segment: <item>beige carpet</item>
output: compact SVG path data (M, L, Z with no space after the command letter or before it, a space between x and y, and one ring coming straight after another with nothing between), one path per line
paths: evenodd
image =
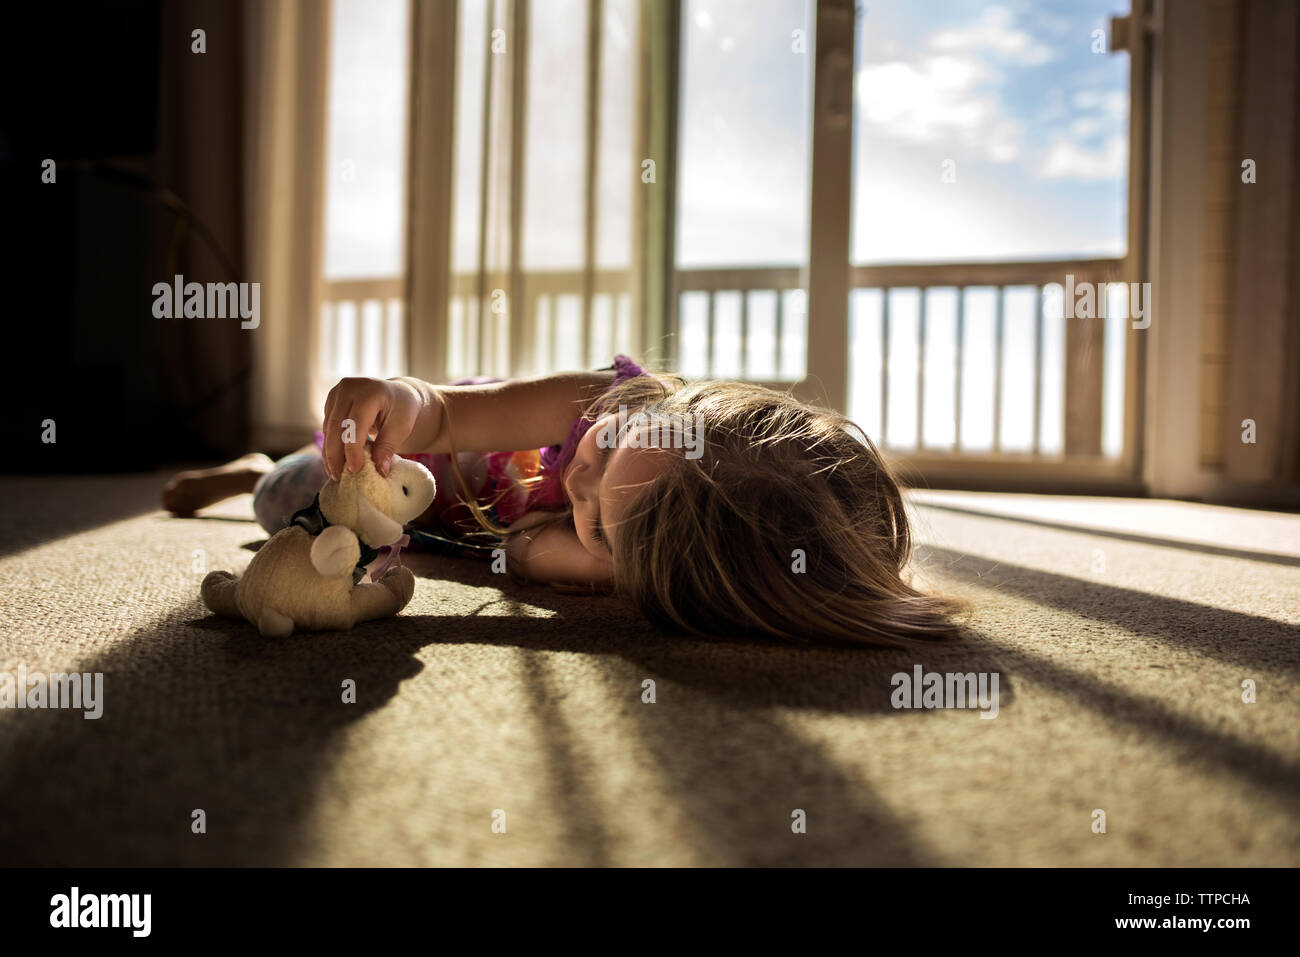
M591 865L1297 865L1300 854L1300 517L1175 503L931 493L915 498L925 574L972 601L967 642L925 653L796 649L661 636L609 601L505 584L480 563L422 558L415 600L400 618L341 633L263 642L249 628L208 617L197 598L203 569L244 567L260 534L245 496L197 520L173 520L154 510L161 477L0 480L0 670L104 672L104 716L95 722L71 711L0 710L0 863L14 864ZM926 671L1000 673L1000 713L990 721L971 710L901 711L890 707L891 675L921 663ZM344 680L356 681L357 704L341 703ZM193 810L206 812L206 834L191 833ZM1243 679L1255 682L1257 703L1241 702ZM791 833L794 810L806 813L807 833ZM1093 834L1094 809L1106 812L1106 833ZM494 811L504 811L506 833L492 833ZM646 680L655 681L656 703L642 703Z

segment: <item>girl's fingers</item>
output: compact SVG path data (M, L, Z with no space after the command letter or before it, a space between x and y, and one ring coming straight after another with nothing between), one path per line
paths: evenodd
M342 439L342 421L346 416L348 406L345 401L332 397L327 404L326 416L322 429L324 437L322 452L322 456L327 476L336 481L340 478L345 461Z
M412 402L397 402L387 410L372 448L372 456L376 469L382 477L387 477L391 467L392 458L402 443L410 434L415 424L418 411Z
M365 466L365 444L371 430L384 410L386 403L383 397L376 396L356 403L350 408L348 416L344 419L340 441L348 472L359 472Z

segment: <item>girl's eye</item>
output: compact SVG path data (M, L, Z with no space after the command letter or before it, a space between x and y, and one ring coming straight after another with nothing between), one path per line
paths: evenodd
M605 539L602 533L599 521L594 519L591 524L592 534L595 541L602 545L606 545Z

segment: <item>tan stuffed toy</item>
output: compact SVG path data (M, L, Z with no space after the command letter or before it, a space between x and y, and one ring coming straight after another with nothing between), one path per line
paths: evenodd
M414 575L400 565L389 570L377 581L361 582L365 565L377 558L379 546L404 544L403 525L415 519L434 502L436 482L423 465L394 456L388 478L378 475L367 447L364 468L325 483L312 506L295 514L289 527L278 532L259 549L241 578L224 571L209 572L201 586L201 596L207 607L220 616L244 618L256 625L264 637L286 637L295 631L348 630L356 623L396 615L413 596Z

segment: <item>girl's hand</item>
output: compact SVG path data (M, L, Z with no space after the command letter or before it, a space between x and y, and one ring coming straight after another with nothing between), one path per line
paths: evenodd
M327 475L337 481L345 468L350 472L359 471L364 465L364 444L371 434L375 435L371 457L380 476L388 477L393 454L418 443L411 442L413 433L436 435L440 424L441 408L438 402L429 402L427 396L412 383L401 379L344 378L330 390L325 405L323 459Z

